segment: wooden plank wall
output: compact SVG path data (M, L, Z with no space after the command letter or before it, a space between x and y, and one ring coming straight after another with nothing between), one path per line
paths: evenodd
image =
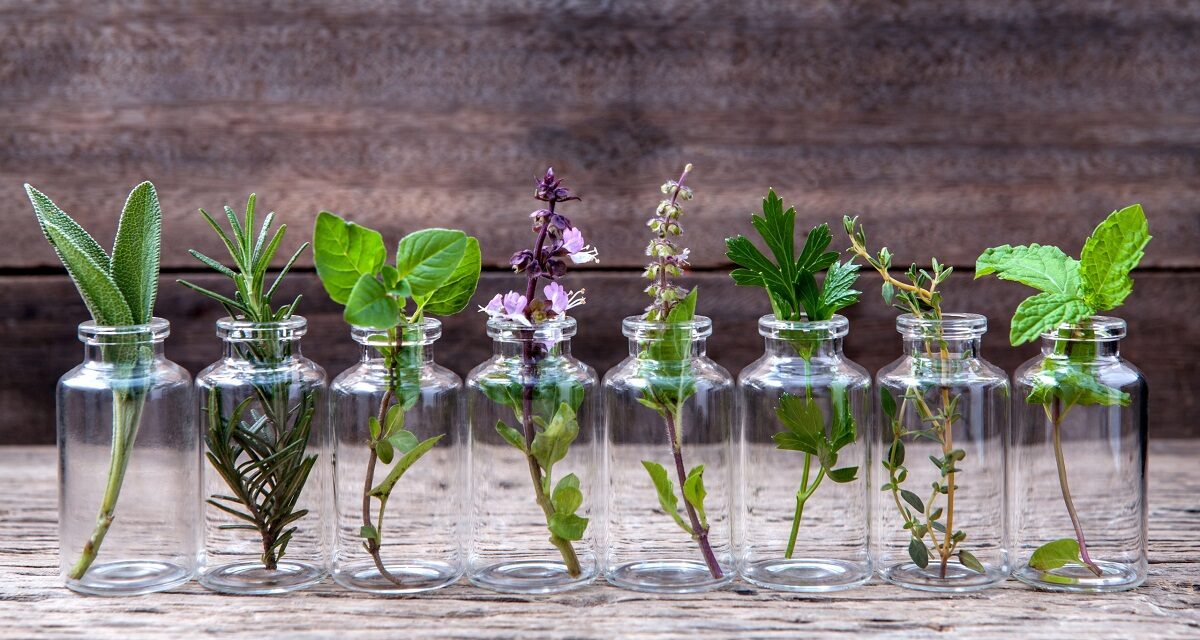
M72 328L86 313L37 228L20 184L33 182L108 243L125 193L143 178L158 185L166 217L164 280L158 312L174 322L169 354L194 372L217 356L213 305L169 282L179 276L219 285L200 273L187 247L219 255L220 248L195 211L242 203L251 190L293 227L286 246L296 246L322 207L349 215L394 239L426 225L461 227L481 237L488 266L479 300L517 283L504 269L509 253L530 243L527 220L534 177L552 164L585 199L564 207L601 250L602 263L572 277L592 301L581 310L577 353L602 370L625 352L618 319L642 308L637 277L646 236L642 223L658 200L657 186L689 160L697 166L687 228L705 313L716 318L713 356L735 372L762 350L753 319L768 309L761 293L733 288L721 239L743 231L769 185L796 204L806 227L853 211L867 221L872 242L887 242L900 261L938 258L961 269L948 289L951 309L985 312L993 320L985 354L1010 371L1035 350L1007 348L1007 317L1024 292L1011 283L970 282L973 259L987 245L1038 241L1077 251L1088 231L1113 208L1143 202L1155 236L1123 315L1132 324L1125 352L1150 376L1155 436L1195 435L1200 275L1200 2L846 2L842 3L665 1L652 3L343 0L321 3L132 1L0 1L0 311L0 444L53 441L53 381L82 355ZM314 325L305 350L335 373L354 359L353 345L305 259L289 288L306 293L303 309ZM865 301L852 311L848 353L871 369L883 365L900 351L890 312L877 298L878 279L864 278ZM462 374L489 353L479 314L449 320L438 358Z

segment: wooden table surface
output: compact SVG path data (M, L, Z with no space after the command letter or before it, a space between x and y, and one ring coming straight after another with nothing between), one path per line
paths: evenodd
M1150 465L1150 579L1136 591L1100 596L1039 593L1011 580L1001 587L976 594L947 597L910 591L875 581L859 589L830 595L777 594L738 583L724 591L704 595L658 596L628 592L599 584L571 593L546 597L501 595L462 585L418 597L384 598L349 592L328 581L309 590L284 596L227 596L212 594L194 583L168 593L129 598L80 597L60 586L57 563L55 451L49 447L0 447L0 638L189 638L203 636L262 638L619 638L789 638L873 637L1040 638L1200 638L1200 481L1195 462L1200 455L1200 441L1162 440L1152 443Z

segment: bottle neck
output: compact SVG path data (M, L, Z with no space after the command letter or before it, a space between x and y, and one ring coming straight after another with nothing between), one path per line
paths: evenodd
M951 339L931 337L903 336L903 351L905 355L916 359L939 360L961 360L978 358L980 356L981 338L977 337Z
M392 352L394 359L409 362L416 361L423 365L432 364L434 359L434 350L432 344L410 343L401 344L397 350L394 342L389 344L361 344L360 362L368 365L385 367L389 356L388 351Z
M1041 341L1041 351L1044 356L1066 358L1074 360L1087 361L1105 359L1118 359L1120 354L1119 340L1103 339L1090 339L1072 338L1064 339L1052 338L1044 336Z
M818 338L799 336L789 338L769 336L764 338L765 352L767 356L775 358L799 358L807 360L820 359L837 359L843 357L843 338Z
M263 337L251 339L224 340L223 351L223 359L231 365L259 368L276 368L290 365L301 356L300 338L296 337L283 337L275 339Z
M629 348L629 353L631 357L640 358L652 358L656 355L652 351L653 342L631 338L628 340ZM692 358L704 357L706 354L706 338L693 338L688 346L688 356Z
M143 363L164 357L164 340L133 342L124 344L85 342L84 364L91 366L106 366L120 364L127 364Z
M507 337L493 339L493 354L501 358L522 359L529 356L539 359L547 357L569 357L571 353L571 341L567 339L539 341L533 338L518 338Z

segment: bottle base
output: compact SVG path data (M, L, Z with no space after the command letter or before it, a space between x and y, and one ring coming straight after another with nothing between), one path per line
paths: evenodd
M448 563L439 562L414 561L385 564L385 569L396 581L389 579L383 575L370 559L341 566L333 572L333 578L338 584L350 590L385 595L398 595L425 592L443 588L456 582L462 576L462 570Z
M1006 580L1009 574L1008 569L999 569L985 566L986 572L980 573L955 562L951 562L946 565L946 574L943 578L940 571L940 563L931 561L927 568L923 569L911 562L897 564L882 570L879 575L888 582L903 587L923 591L950 593L959 593L977 591L996 586Z
M607 572L605 578L612 586L635 591L657 593L694 593L716 590L728 584L733 580L729 570L724 568L723 576L717 579L713 577L705 563L689 560L656 560L632 562L619 565Z
M1117 592L1133 589L1141 585L1146 579L1146 575L1130 565L1117 562L1099 561L1095 563L1101 570L1102 576L1097 576L1085 566L1078 564L1070 564L1048 571L1035 569L1026 564L1018 568L1012 577L1039 590L1065 592Z
M313 564L291 561L279 562L275 569L269 570L262 563L249 561L226 564L205 570L198 579L201 585L211 590L222 593L244 595L265 595L285 593L305 588L318 583L326 576L326 570Z
M741 577L750 583L767 589L794 592L826 592L843 590L857 587L869 581L873 574L868 563L833 559L803 558L786 559L778 558L749 563L741 572Z
M469 582L476 586L501 593L538 594L557 593L585 586L595 579L595 569L588 567L583 569L580 575L572 577L563 562L531 560L504 562L486 566L472 572L469 577Z
M137 560L128 560L93 564L80 580L66 579L64 584L68 589L83 594L103 596L134 596L164 591L184 584L191 580L194 575L193 571L178 564L161 561Z

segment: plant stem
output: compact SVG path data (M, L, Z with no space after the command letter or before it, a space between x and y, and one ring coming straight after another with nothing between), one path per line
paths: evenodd
M393 344L385 354L385 364L387 371L387 387L379 405L377 419L382 430L386 424L387 411L396 394L396 388L399 383L396 367L395 349L403 348L396 338L395 330L391 329L388 333L389 342ZM369 447L369 457L365 475L362 499L362 519L364 526L373 527L370 498L378 456L373 440ZM382 520L375 529L376 537L367 540L366 546L376 568L382 577L392 583L404 587L404 583L387 569L381 557Z
M806 501L811 497L825 476L825 469L820 467L812 485L808 485L808 481L811 459L811 454L805 453L805 466L802 479L801 488L797 493L796 498L797 502L788 544L785 554L786 559L792 558Z
M95 529L84 546L79 557L68 572L68 579L81 580L95 560L108 530L115 518L115 510L127 468L131 451L137 435L145 403L145 394L141 392L129 392L113 390L113 431L111 447L111 457L107 483L102 499Z
M1061 444L1061 422L1063 417L1060 413L1059 401L1056 397L1051 404L1051 412L1053 443L1060 487L1079 545L1081 561L1094 574L1099 577L1103 574L1102 570L1090 559L1082 527L1073 503L1068 483L1066 466Z
M709 571L714 579L723 579L723 572L712 550L708 537L709 529L701 525L694 507L685 497L684 502L693 532ZM664 415L668 438L671 443L674 463L681 492L687 477L682 455L682 447L678 435L677 424L678 416L677 412L667 411Z
M946 535L943 541L943 547L941 554L940 578L945 579L947 570L947 563L953 551L953 544L952 539L955 531L953 526L955 489L955 473L951 471L947 476L946 531ZM953 417L946 414L950 405L948 389L942 387L941 392L943 415L943 427L942 440L943 460L950 463L953 470L956 463L948 460L949 454L953 449ZM947 356L945 348L942 352L944 363Z

